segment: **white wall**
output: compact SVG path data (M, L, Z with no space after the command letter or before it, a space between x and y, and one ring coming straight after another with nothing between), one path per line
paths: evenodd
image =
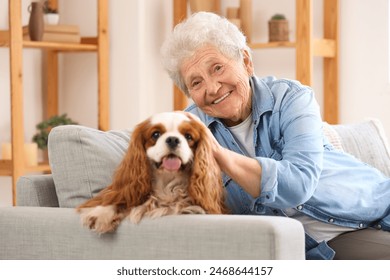
M379 0L375 1L361 0L344 0L340 1L342 13L340 19L340 94L340 109L341 121L346 122L354 122L364 118L372 117L379 118L384 124L387 135L390 135L390 99L389 76L389 17L388 13L389 9L389 0Z
M159 49L165 37L171 31L172 17L172 0L114 0L109 2L110 46L110 89L111 129L129 128L148 116L156 112L172 110L172 84L160 66ZM340 108L341 122L354 122L370 117L377 117L383 121L387 134L390 135L390 91L388 87L388 0L340 0ZM97 128L96 66L95 53L65 54L60 56L60 113L66 113L81 124ZM27 48L24 52L25 140L29 142L35 131L35 126L42 118L41 51ZM253 41L267 41L267 21L273 13L280 12L285 13L290 22L291 40L295 39L295 1L287 0L253 0ZM291 78L295 78L295 53L293 49L254 50L255 71L259 76L270 75ZM96 34L96 0L60 0L61 23L79 24L83 36L92 36ZM10 141L9 94L9 62L8 49L0 47L0 142ZM315 64L314 88L320 104L322 104L322 60L316 57ZM10 177L0 177L0 206L11 204ZM322 33L322 0L314 0L314 35L320 37ZM0 29L8 29L7 0L0 0ZM23 25L28 23L27 7L31 1L23 0ZM223 6L238 5L238 0L223 0Z

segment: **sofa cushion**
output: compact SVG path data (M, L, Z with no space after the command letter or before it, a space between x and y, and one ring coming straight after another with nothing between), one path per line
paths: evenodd
M130 131L125 130L104 132L96 129L76 125L57 126L50 132L48 146L49 160L55 185L60 207L75 207L95 195L102 189L111 183L114 171L121 161L127 149L130 138Z
M375 119L370 119L368 120L353 124L332 125L332 126L339 136L341 140L342 146L344 151L355 156L362 161L382 171L386 176L390 176L390 151L388 141L384 131L384 129L380 121Z
M323 132L325 137L327 137L328 141L332 144L335 149L342 151L344 151L343 148L340 137L336 130L334 129L332 125L328 124L327 122L323 122Z

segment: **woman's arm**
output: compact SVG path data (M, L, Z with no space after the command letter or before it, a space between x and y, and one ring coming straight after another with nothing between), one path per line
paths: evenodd
M261 192L261 177L262 169L258 161L254 159L245 156L229 150L221 146L217 143L213 149L215 157L222 171L230 177L239 185L249 194L254 198L258 197Z

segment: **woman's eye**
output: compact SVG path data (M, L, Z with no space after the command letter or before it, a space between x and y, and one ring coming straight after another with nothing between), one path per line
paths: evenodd
M151 137L153 138L151 139L157 140L161 135L162 134L158 131L154 131L156 132L153 132Z
M193 140L193 138L191 134L187 133L184 135L187 141L189 141Z
M200 81L195 81L191 83L191 88L193 89L196 88L194 89L198 88L201 83Z
M222 71L223 67L222 65L216 65L214 68L214 72L218 72Z

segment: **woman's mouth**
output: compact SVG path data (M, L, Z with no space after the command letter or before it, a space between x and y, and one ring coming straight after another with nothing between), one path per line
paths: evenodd
M221 102L227 98L231 93L231 91L227 93L221 97L213 101L212 104L217 104Z

